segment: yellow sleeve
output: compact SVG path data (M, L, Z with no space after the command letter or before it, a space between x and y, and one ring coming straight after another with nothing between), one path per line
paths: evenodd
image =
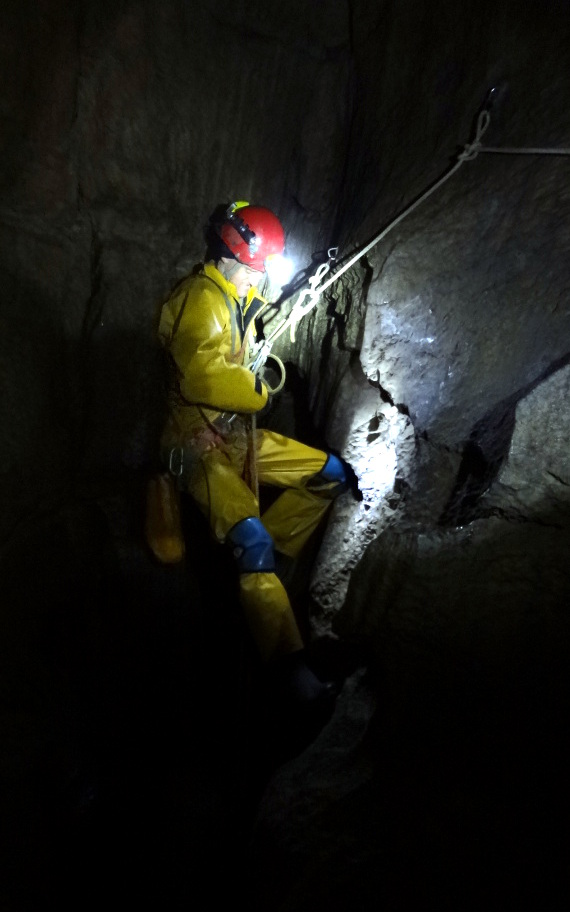
M222 295L211 283L198 279L179 291L163 308L159 333L163 342L167 344L178 370L180 392L189 403L198 404L221 411L253 413L261 409L267 401L268 395L267 390L258 377L241 365L231 361L231 318ZM184 311L176 327L176 321L182 307Z

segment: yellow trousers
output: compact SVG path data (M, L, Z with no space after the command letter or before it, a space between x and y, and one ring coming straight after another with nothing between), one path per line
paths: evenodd
M189 476L187 489L207 520L214 535L219 542L224 542L231 529L239 522L250 517L259 517L273 540L275 549L291 557L296 557L330 505L329 491L334 485L321 485L311 491L311 482L324 466L327 459L326 453L271 431L257 430L254 441L259 484L284 488L283 492L260 517L258 499L243 479L244 449L227 449L213 448L203 454ZM240 593L246 619L263 660L302 649L303 644L287 593L274 572L240 573Z

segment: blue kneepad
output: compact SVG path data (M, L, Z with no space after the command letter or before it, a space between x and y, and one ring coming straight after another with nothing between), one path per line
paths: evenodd
M347 484L347 478L344 466L341 460L335 454L329 454L325 463L319 474L326 482L335 482L342 485Z
M236 560L240 573L257 572L273 572L275 568L275 561L273 540L258 517L248 517L235 525L228 534L227 539L231 546L233 555Z

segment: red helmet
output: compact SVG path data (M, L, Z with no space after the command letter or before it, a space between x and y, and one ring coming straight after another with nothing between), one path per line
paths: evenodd
M267 208L235 203L227 209L226 218L219 230L220 236L234 257L241 263L259 271L265 271L265 261L268 256L283 253L285 242L284 230L278 218Z

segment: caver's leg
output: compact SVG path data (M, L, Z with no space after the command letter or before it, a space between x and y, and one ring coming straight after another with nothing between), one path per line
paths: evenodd
M337 457L271 431L258 431L257 436L257 467L259 483L281 487L286 489L263 514L263 524L272 537L276 550L292 557L296 557L325 514L333 498L346 489L346 476L343 464Z
M286 590L275 573L273 540L258 516L258 504L252 492L242 479L225 454L213 449L204 455L190 477L188 490L207 519L216 538L230 545L238 566L241 602L247 622L262 659L268 664L274 684L284 698L305 705L319 705L334 698L335 690L333 684L321 682L306 664L302 639Z

